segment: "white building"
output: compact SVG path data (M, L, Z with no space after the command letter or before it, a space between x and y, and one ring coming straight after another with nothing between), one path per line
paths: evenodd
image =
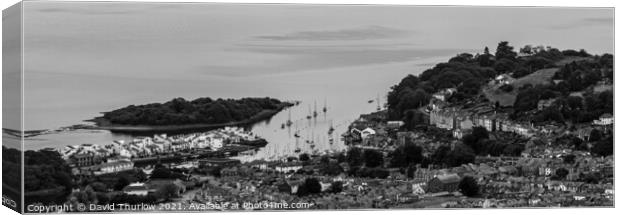
M367 128L361 131L361 135L362 139L366 139L368 136L376 134L376 131L374 129L370 128Z
M124 188L123 187L123 192L128 195L146 196L147 195L152 192L155 192L156 190L150 188L143 183L132 183L130 184Z
M97 175L113 173L129 170L133 169L133 167L134 163L130 161L126 160L117 160L119 161L114 161L101 164L94 167L94 174Z
M614 119L612 114L606 113L602 115L601 115L598 120L594 120L593 124L597 125L601 125L604 126L613 124Z

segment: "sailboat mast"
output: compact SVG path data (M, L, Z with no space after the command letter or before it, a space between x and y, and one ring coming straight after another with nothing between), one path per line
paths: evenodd
M327 112L327 102L325 97L324 102L323 112Z
M378 93L377 96L377 111L381 110L381 106L380 103L381 105L380 101L380 97Z

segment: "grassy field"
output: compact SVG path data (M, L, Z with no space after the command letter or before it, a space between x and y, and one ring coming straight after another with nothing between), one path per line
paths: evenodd
M516 79L511 83L509 84L513 86L513 90L510 92L504 92L503 90L499 89L500 85L493 82L491 82L485 86L482 90L484 94L490 101L494 102L499 101L501 106L512 106L515 102L518 90L520 87L526 84L538 85L542 85L549 84L554 74L560 69L556 68L550 68L548 69L542 69L521 78Z

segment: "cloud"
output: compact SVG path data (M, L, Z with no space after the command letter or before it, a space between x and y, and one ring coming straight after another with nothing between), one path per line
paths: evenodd
M586 23L597 24L613 24L614 22L613 18L611 17L597 17L595 18L584 18L582 21Z
M133 13L138 11L135 10L107 10L107 11L96 9L74 9L76 10L61 8L42 8L44 9L40 9L37 11L44 13L70 13L84 15L111 15L128 14Z
M258 39L280 41L335 41L358 40L370 40L400 37L407 35L409 32L403 30L380 26L367 26L358 28L337 30L313 31L302 31L281 35L271 35L257 36Z
M610 26L608 25L613 25L614 22L613 17L590 17L588 18L583 18L571 23L559 24L550 26L550 28L559 30L572 29L591 26L599 25Z

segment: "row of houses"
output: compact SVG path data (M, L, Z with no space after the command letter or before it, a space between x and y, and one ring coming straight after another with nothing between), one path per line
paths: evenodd
M219 150L227 144L233 144L242 141L254 141L259 138L253 133L237 127L224 127L226 128L200 133L196 133L181 135L169 136L165 134L160 134L149 137L139 137L128 141L124 140L118 140L106 145L90 144L74 145L76 146L69 145L59 151L64 159L69 161L79 167L96 165L106 158L115 155L132 158L139 157L144 157L187 150L202 149Z
M461 111L454 108L444 108L446 109L436 108L430 111L430 119L429 124L444 129L453 131L453 136L460 139L474 127L483 127L489 131L497 131L512 132L526 137L530 137L538 130L530 124L518 123L508 119L508 117L504 114L498 114L493 112L473 113L465 111Z
M412 194L426 197L431 197L439 195L448 195L456 193L459 189L459 185L463 177L469 175L475 178L480 187L480 192L488 197L509 198L519 199L519 196L529 196L538 194L553 193L565 193L579 197L578 201L590 195L600 195L612 200L614 191L613 184L609 183L601 184L594 184L576 181L553 180L543 177L534 177L512 176L507 175L492 177L485 177L471 172L466 174L458 173L444 173L436 175L427 181L421 180L415 180L411 181L411 190Z

